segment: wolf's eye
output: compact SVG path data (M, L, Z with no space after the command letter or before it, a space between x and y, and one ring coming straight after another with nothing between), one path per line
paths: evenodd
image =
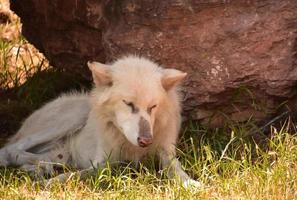
M133 113L137 113L138 112L138 108L135 106L133 102L129 102L125 100L123 100L124 103L131 108L132 112Z
M152 110L158 106L156 104L150 107L148 107L147 111L150 115L152 111Z

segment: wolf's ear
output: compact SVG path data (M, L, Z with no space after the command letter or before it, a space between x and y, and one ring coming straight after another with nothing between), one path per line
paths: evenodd
M175 86L179 84L187 75L187 73L174 69L163 69L163 77L162 75L161 82L163 87L167 92Z
M96 86L108 86L112 85L112 79L111 74L109 68L109 66L98 62L90 62L90 60L87 64L92 73L93 79L94 82Z

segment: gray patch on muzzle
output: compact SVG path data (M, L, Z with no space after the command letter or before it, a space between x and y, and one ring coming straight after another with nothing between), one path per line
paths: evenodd
M142 116L139 121L139 137L150 138L152 138L151 130L149 122L144 118Z

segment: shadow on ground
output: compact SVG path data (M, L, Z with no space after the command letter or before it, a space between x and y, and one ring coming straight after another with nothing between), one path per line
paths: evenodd
M83 78L78 75L74 75L60 70L54 69L50 69L48 70L39 72L35 74L30 78L22 85L18 87L7 90L0 89L0 144L4 142L10 136L20 127L22 121L34 110L38 108L48 101L55 98L61 94L66 92L77 91L85 91L89 90L91 86L91 82Z

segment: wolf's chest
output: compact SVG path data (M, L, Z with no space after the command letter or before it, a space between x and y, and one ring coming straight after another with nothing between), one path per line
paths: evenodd
M110 154L112 159L113 160L124 161L128 161L137 162L141 160L149 154L150 150L149 148L145 148L139 147L133 145L128 142L126 142L117 147L112 149Z

